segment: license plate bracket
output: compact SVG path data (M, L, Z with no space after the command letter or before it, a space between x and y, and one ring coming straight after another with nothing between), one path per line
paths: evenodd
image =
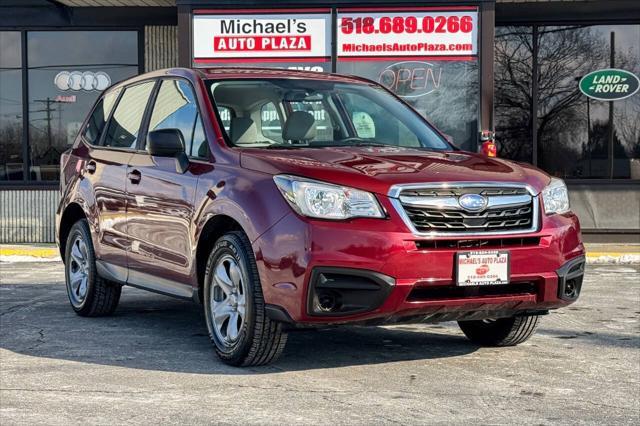
M458 252L456 255L456 285L461 286L477 286L500 285L508 284L510 280L510 255L509 251L501 250L481 250L479 251L472 251Z

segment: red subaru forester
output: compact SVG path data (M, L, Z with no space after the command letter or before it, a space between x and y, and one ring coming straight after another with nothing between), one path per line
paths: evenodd
M202 303L210 336L221 360L232 365L262 365L275 359L284 348L287 328L348 324L385 324L457 320L463 332L476 344L501 346L518 344L531 336L541 315L574 302L580 294L585 262L578 219L570 210L566 185L532 166L461 151L410 107L379 85L365 79L328 74L274 70L229 68L208 70L170 69L139 76L110 87L97 101L71 149L61 157L61 200L57 213L57 237L65 268L68 296L74 310L83 317L113 314L125 284Z

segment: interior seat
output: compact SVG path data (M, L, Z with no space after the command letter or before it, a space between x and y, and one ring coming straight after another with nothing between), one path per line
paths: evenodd
M286 121L282 132L282 136L284 140L303 142L307 142L314 139L316 137L317 131L315 119L309 112L303 111L295 111L290 114Z

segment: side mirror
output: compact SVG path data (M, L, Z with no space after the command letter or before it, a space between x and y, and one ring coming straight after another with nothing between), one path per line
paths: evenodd
M185 173L188 168L189 163L188 158L185 152L184 140L181 131L177 129L160 129L149 132L147 136L147 150L151 156L168 157L173 157L176 161L176 171L181 174Z

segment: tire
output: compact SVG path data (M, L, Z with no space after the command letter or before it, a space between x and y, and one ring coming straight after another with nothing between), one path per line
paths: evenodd
M67 239L65 251L65 279L68 297L72 307L78 315L88 317L104 316L113 314L118 304L121 293L121 286L100 277L96 272L95 253L88 223L85 219L81 219L72 226Z
M281 323L273 321L266 315L261 283L251 245L247 237L242 232L234 231L223 235L215 244L211 251L207 262L204 285L204 307L206 324L217 355L225 363L234 366L251 366L264 365L276 360L283 351L287 338Z
M499 347L508 346L515 346L527 340L532 336L536 329L540 318L537 314L529 316L519 316L489 320L459 321L458 323L461 329L470 340L478 345Z

